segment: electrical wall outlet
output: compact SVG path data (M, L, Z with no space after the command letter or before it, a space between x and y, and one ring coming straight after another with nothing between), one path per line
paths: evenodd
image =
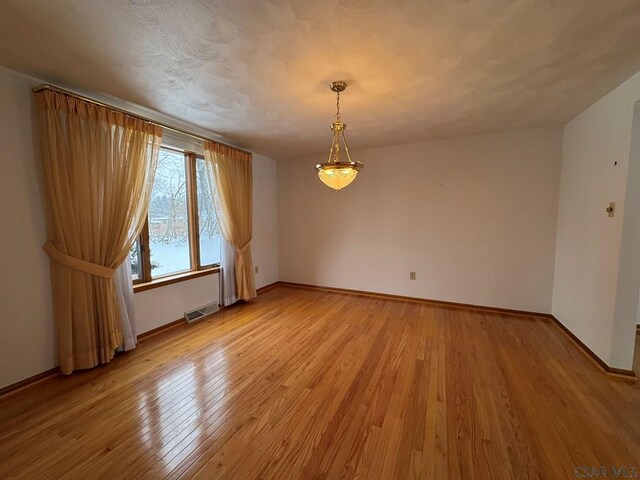
M409 275L410 280L416 280L416 272L410 272L410 277Z

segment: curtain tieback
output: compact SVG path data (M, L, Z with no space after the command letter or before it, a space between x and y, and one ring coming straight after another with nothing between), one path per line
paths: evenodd
M241 247L236 249L238 254L242 254L246 252L248 249L250 245L250 239L248 242Z
M111 278L115 272L116 269L107 267L67 255L63 253L54 246L52 242L48 241L43 247L43 251L44 249L51 257L59 263L72 269L96 276L106 278Z

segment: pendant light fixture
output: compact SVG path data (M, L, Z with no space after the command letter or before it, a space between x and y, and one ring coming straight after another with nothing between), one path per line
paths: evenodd
M347 126L341 121L340 104L340 93L346 89L347 84L343 81L335 81L330 84L331 90L337 93L337 109L335 122L329 126L333 132L333 138L328 160L327 162L315 165L320 179L323 183L337 191L347 186L354 181L358 173L364 166L361 162L353 162L350 157L344 132ZM340 159L341 149L341 143L342 143L345 157L345 161Z

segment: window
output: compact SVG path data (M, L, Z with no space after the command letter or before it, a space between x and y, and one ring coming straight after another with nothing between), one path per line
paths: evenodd
M207 177L205 159L191 152L185 152L163 146L160 152L151 197L148 217L142 233L134 245L130 254L132 269L132 276L134 283L147 282L156 279L217 266L220 264L221 250L221 238L219 223L213 202L217 197L216 192L212 190Z

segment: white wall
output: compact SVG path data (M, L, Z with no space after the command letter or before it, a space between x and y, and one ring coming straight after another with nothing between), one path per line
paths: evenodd
M635 345L636 327L639 312L640 290L640 101L635 106L625 197L625 203L620 254L618 262L618 273L614 322L611 349L611 365L632 369ZM640 88L638 92L640 98Z
M32 108L30 88L36 81L0 67L0 194L0 305L0 388L54 367L57 361L54 339L48 257L41 249L46 237L44 218L34 157L34 138L32 132Z
M627 188L634 102L640 98L640 73L635 75L567 124L564 129L559 215L553 302L553 314L601 358L609 365L621 368L631 368L634 316L630 323L628 319L622 322L628 325L614 337L618 286L619 264L625 258L620 256L623 231L623 221L626 217L625 193ZM609 202L616 202L616 216L610 219L604 211ZM612 354L619 349L623 350L621 357ZM628 304L628 298L619 300Z
M31 88L43 82L0 67L0 158L2 175L0 175L0 224L3 233L0 240L0 388L45 371L57 365L54 324L52 316L48 258L41 248L45 241L45 226L36 173L35 135L33 125ZM274 160L256 154L254 158L254 230L252 246L254 261L260 267L256 282L259 287L278 281L276 166ZM135 301L139 334L181 318L186 309L200 306L218 298L218 275L211 275L136 294ZM145 116L166 122L167 118L147 111L141 111ZM131 105L123 103L118 105L134 110ZM206 135L195 127L192 131ZM115 99L105 99L116 104Z
M277 168L276 161L261 155L253 154L253 219L252 254L254 265L258 267L258 273L255 274L256 286L258 288L271 284L279 280L278 245L278 205L277 182Z
M339 193L332 191L318 180L313 167L317 161L324 161L324 155L278 162L280 280L547 313L551 311L562 129L558 127L520 131L352 152L352 157L365 162L365 168L353 184ZM409 280L409 271L417 271L417 281Z

